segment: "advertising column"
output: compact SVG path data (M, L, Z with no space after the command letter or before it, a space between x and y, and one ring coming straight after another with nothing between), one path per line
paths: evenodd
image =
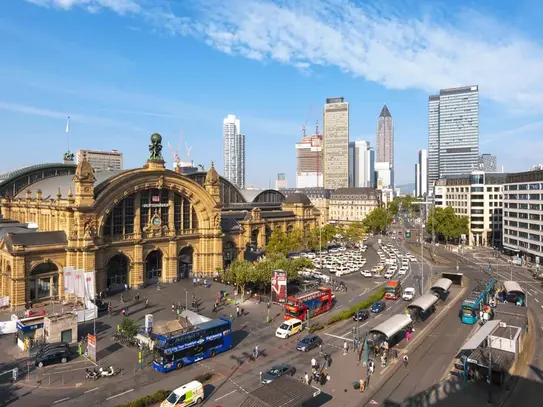
M271 302L279 304L285 304L287 297L287 272L283 270L275 270L272 272L271 291Z

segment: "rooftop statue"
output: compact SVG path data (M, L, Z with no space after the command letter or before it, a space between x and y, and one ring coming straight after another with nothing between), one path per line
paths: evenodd
M154 133L151 137L150 139L151 143L149 146L149 161L164 161L163 157L161 153L162 149L162 137L159 133Z

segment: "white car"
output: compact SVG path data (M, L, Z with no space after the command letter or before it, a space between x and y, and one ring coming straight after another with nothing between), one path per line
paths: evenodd
M393 277L394 275L394 274L391 270L387 270L384 274L383 276L384 278L389 279Z
M360 271L362 275L362 276L370 278L372 277L372 272L368 270L362 270Z
M402 295L402 299L408 301L410 301L414 299L416 295L416 292L414 288L410 287L406 288L405 288Z
M414 256L410 256L409 259L411 262L417 262L417 258Z
M310 253L306 253L306 257L310 259L314 259L316 258L316 254L311 252Z
M402 266L399 271L398 274L401 275L405 275L407 273L408 269L408 267L406 266Z

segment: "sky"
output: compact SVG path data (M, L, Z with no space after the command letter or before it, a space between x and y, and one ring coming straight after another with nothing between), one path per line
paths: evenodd
M350 104L350 140L366 140L375 145L376 120L385 102L395 121L395 184L413 183L418 150L428 147L428 96L448 87L480 85L480 152L497 155L506 172L523 171L540 162L543 145L543 32L540 25L543 10L535 0L424 1L268 0L0 0L0 171L46 162L61 162L64 151L81 148L123 151L126 168L142 167L148 156L149 136L156 131L163 135L166 164L171 166L174 150L208 168L212 160L222 173L222 121L229 113L239 116L246 139L246 183L264 187L273 186L278 173L286 173L289 186L295 186L296 157L294 145L301 137L301 128L305 123L309 134L321 121L325 98L343 96ZM69 142L65 131L67 115L71 117Z

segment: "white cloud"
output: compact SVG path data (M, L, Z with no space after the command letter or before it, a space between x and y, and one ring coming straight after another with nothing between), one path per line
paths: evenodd
M391 8L362 6L346 0L277 1L255 0L196 0L182 4L192 6L195 16L191 19L177 15L161 0L28 0L36 4L57 6L66 9L77 6L108 8L121 14L131 13L138 14L148 23L174 33L195 36L219 51L260 61L274 60L306 71L316 66L332 66L352 75L395 89L418 89L428 92L436 92L441 88L475 84L480 84L482 96L514 109L522 108L537 112L543 111L543 46L518 35L505 24L471 10L455 14L450 10L395 10ZM447 15L454 24L446 21L442 15Z

